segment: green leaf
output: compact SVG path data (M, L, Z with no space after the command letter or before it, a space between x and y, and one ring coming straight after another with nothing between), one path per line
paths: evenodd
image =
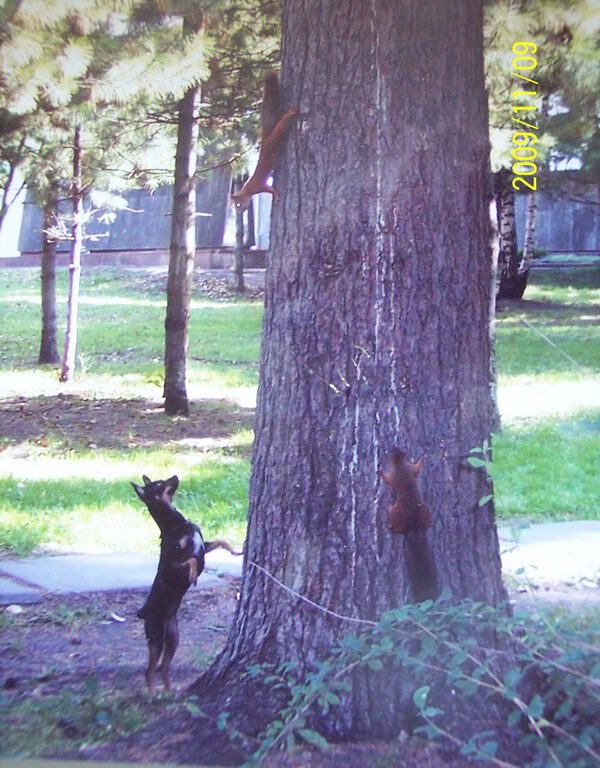
M494 756L496 754L498 747L498 742L494 740L490 740L483 743L480 747L481 750L488 755Z
M542 715L544 708L544 703L542 699L539 694L535 694L527 708L527 714L532 718L536 720Z
M520 720L521 716L521 712L519 710L515 710L510 713L507 719L507 724L511 727L516 726Z
M430 686L423 686L415 691L413 695L413 700L415 704L419 710L423 710L425 708L427 697L430 691Z
M100 710L96 715L95 719L97 724L101 726L107 727L112 724L112 720L109 712L105 710Z
M201 711L199 707L195 704L189 701L186 701L184 705L188 712L194 716L199 716L201 715Z
M482 507L484 506L495 497L492 493L481 498L478 503L478 507Z
M485 461L476 457L470 456L467 459L467 461L471 466L479 468L482 467L487 467L489 463L489 462Z
M298 735L305 741L310 744L317 747L322 750L328 749L329 745L326 739L321 734L314 730L303 728L298 731Z

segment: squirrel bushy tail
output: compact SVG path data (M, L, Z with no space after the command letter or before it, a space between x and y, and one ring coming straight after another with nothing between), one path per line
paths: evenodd
M438 578L434 555L425 530L418 530L406 534L404 551L406 570L415 602L422 602L429 599L435 599L439 594Z
M401 534L405 536L404 554L407 574L415 602L421 602L427 599L435 599L439 593L437 570L432 548L427 539L427 529L431 524L431 513L428 505L424 502L417 481L422 468L422 460L413 464L408 461L405 453L398 448L394 448L391 455L391 466L389 471L380 473L384 481L391 489L394 497L388 512L389 530L395 534Z
M283 113L278 74L275 70L271 70L266 73L264 83L263 99L261 109L261 141L264 141L272 132Z

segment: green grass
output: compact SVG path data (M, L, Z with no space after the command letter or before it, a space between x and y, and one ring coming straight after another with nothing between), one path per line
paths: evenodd
M0 754L8 757L23 758L72 749L75 738L81 744L89 746L136 731L146 722L149 716L158 716L165 706L164 697L148 703L139 697L102 689L100 683L92 676L82 682L81 690L66 689L58 694L24 697L12 702L8 695L0 693L0 708L3 712L3 728L0 737Z
M595 412L579 412L575 421L564 420L560 421L542 420L538 423L530 424L524 422L508 425L501 434L495 437L495 466L496 507L500 516L512 520L539 521L582 519L599 519L600 479L600 439L600 417Z
M600 267L571 269L534 270L522 303L512 304L499 312L497 324L497 359L502 430L495 439L496 506L500 519L533 521L583 519L600 519L600 376Z
M207 538L222 536L239 545L244 540L252 406L257 381L262 307L259 302L213 299L194 294L190 329L189 393L193 401L190 418L171 420L161 414L164 296L156 281L144 273L104 269L83 270L79 371L73 385L59 385L55 368L36 366L39 338L39 270L0 270L0 408L6 408L0 430L0 549L25 554L37 548L155 551L158 532L128 484L146 474L154 478L178 474L182 482L176 500L188 516L200 523ZM502 430L495 438L496 503L501 521L598 518L599 479L600 331L597 322L600 309L600 268L535 270L523 302L502 309L497 322L497 354ZM63 318L67 274L59 271L59 317ZM16 418L25 431L1 429Z
M59 385L55 368L36 366L39 340L39 276L37 270L1 270L0 275L0 324L11 331L0 336L0 405L28 396L32 415L26 422L30 433L21 437L0 432L0 449L5 448L0 469L0 547L23 555L37 548L155 551L158 531L133 492L129 481L141 482L142 473L154 478L180 474L181 484L176 500L188 516L200 523L206 538L226 537L238 546L244 541L251 430L247 419L241 419L251 406L257 383L262 307L259 302L213 300L199 296L193 299L190 333L189 396L193 400L191 417L172 420L148 411L161 409L165 295L141 274L94 268L83 272L79 346L80 364L74 384ZM63 318L67 275L65 269L59 272L59 318ZM51 412L45 410L51 401L59 406ZM61 402L72 407L61 415ZM123 410L122 399L131 398L128 407ZM93 405L102 405L96 417ZM91 414L95 423L85 423Z

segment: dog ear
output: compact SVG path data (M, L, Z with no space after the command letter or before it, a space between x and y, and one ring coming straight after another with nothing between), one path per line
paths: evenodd
M132 482L133 483L131 483L136 493L140 499L144 502L146 501L145 493L145 489L138 485Z
M165 481L165 491L171 498L175 493L177 489L179 484L179 477L175 475Z
M145 475L143 475L142 478L144 482L144 485L147 486L152 484L152 481Z

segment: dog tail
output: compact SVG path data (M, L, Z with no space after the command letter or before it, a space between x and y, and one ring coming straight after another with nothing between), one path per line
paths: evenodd
M209 542L205 542L205 550L207 553L217 548L222 548L228 551L232 554L238 556L242 555L242 552L235 551L230 544L223 540L216 540Z

